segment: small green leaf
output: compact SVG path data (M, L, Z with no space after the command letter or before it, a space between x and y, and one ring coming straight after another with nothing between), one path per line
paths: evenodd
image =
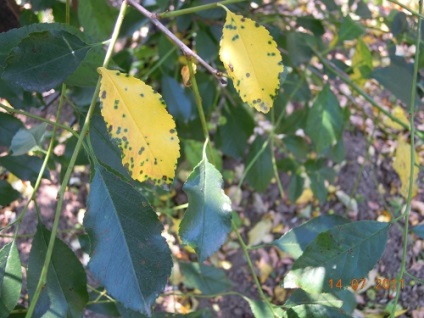
M204 143L198 141L192 140L185 140L183 144L184 150L185 155L187 160L191 166L192 170L201 161L203 153L203 147ZM212 155L207 150L208 156L213 157L213 161L216 167L220 171L222 171L222 157L220 153L216 149L212 149Z
M238 106L230 107L225 107L222 112L222 116L226 117L226 123L223 125L219 125L217 131L215 138L216 145L221 149L223 153L235 158L240 158L244 153L247 146L248 138L252 135L255 124L251 115L242 104Z
M21 265L18 252L15 242L15 240L3 246L0 250L0 318L7 318L9 314L15 307L20 297L22 284L22 278Z
M336 226L342 225L350 222L349 220L337 215L324 215L314 218L303 224L290 230L277 240L275 240L272 244L276 246L283 251L289 254L296 259L300 257L304 251L307 245L311 243L320 233L328 230Z
M343 112L338 102L337 98L331 90L328 84L326 85L316 98L310 111L309 109L306 126L306 132L315 145L317 152L320 153L330 146L336 144L343 131L344 123L344 119Z
M227 277L225 271L221 269L197 263L179 263L182 272L184 276L184 284L189 287L198 289L204 294L217 294L229 289L232 285L230 281Z
M20 193L13 188L6 180L0 180L0 206L5 206L9 204L20 197Z
M96 166L88 201L88 206L84 221L84 225L91 238L92 252L88 267L97 279L99 279L111 295L130 309L150 315L151 307L159 293L163 290L171 271L172 263L171 254L169 248L161 234L163 227L156 214L144 197L132 186L100 166Z
M338 37L338 42L340 43L347 40L353 40L359 38L365 31L363 25L356 21L353 21L351 17L349 15L345 16L339 30Z
M291 177L290 178L290 182L287 191L288 196L291 202L295 202L299 197L302 193L304 189L304 178L298 173L292 173Z
M32 8L35 11L39 11L51 8L52 6L56 1L57 0L30 0Z
M247 173L246 180L253 188L259 192L263 192L267 189L274 174L272 163L271 149L269 143L264 150L254 162L251 168ZM261 136L257 136L250 148L249 153L247 157L245 167L249 166L263 146L265 141Z
M185 213L180 225L179 234L184 244L188 244L194 248L198 256L200 262L202 262L216 251L224 242L231 227L231 201L225 194L222 188L223 180L220 173L207 159L205 154L203 158L191 173L183 187L188 197L189 206Z
M298 32L289 32L287 35L287 49L290 60L293 66L298 66L301 64L306 63L311 59L313 55L313 50L312 52L311 46L315 46L315 39L312 35L304 33Z
M55 243L47 275L46 283L43 288L34 311L34 317L59 317L78 318L82 316L86 304L88 300L86 273L79 260L66 244L57 238L55 238ZM28 292L31 300L33 298L44 263L51 234L51 232L45 228L43 224L39 223L33 240L28 262Z
M25 155L15 157L13 156L8 156L0 157L0 164L19 178L23 180L27 181L29 180L34 185L41 169L42 164L43 160L37 157ZM50 179L50 172L46 169L43 174L43 178Z
M42 32L32 33L21 41L10 53L6 61L6 66L2 76L3 79L16 83L25 89L33 91L42 92L55 87L64 81L69 75L73 73L80 64L89 50L90 46L85 42L80 37L66 31L49 30Z
M23 123L17 118L11 115L1 112L0 113L0 146L5 146L9 147L15 133L20 129L24 127Z
M10 151L13 156L19 156L25 154L34 149L41 149L43 137L47 127L47 123L43 123L33 127L29 129L21 128L14 136L12 140L11 144L9 148Z
M113 27L115 23L116 19L118 15L118 10L110 5L108 1L104 0L91 0L89 1L82 1L78 3L78 16L80 23L84 30L88 34L96 41L103 41L109 39L112 33Z
M284 288L301 288L308 292L312 293L331 292L332 290L328 280L341 280L342 285L348 287L352 279L358 279L366 276L379 259L384 251L390 224L374 221L370 221L366 220L339 225L325 232L320 233L306 248L304 252L295 262L293 266L284 279Z

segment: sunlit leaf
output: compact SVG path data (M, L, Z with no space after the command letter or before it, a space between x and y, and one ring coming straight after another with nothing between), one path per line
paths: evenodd
M413 198L418 192L417 180L419 171L418 167L414 167L413 171L411 171L411 147L401 136L398 141L393 167L399 176L401 180L402 185L399 191L404 198L408 197L409 186L410 182L410 174L412 173L413 182L412 195ZM415 162L418 163L419 159L417 152L414 149Z
M233 81L235 87L242 100L259 111L267 113L273 105L273 101L278 92L280 85L279 75L283 70L282 58L275 42L266 29L262 26L248 18L233 13L224 7L227 11L226 22L224 26L219 55L229 76Z
M167 112L163 98L149 86L134 77L101 67L97 69L102 76L100 93L99 94L102 105L102 114L105 120L109 133L122 152L122 162L133 179L141 181L151 180L156 184L171 183L174 177L177 160L179 156L179 141L172 116Z
M183 188L188 197L189 206L180 225L179 235L181 236L183 242L194 248L201 262L214 253L224 242L231 227L231 201L222 189L223 180L220 173L207 159L205 155L200 162L193 170Z

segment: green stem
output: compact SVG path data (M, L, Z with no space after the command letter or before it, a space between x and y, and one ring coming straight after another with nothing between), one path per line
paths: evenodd
M280 194L281 199L284 199L285 194L282 185L279 175L276 161L275 152L275 146L274 141L275 133L273 128L269 137L271 150L272 165L277 184ZM275 127L275 115L274 108L271 109L272 113L272 121L273 127L274 129Z
M79 134L71 128L65 125L51 121L42 117L38 116L22 110L12 108L1 103L0 104L0 108L4 109L5 110L9 113L13 113L23 115L27 117L35 119L53 126L54 127L58 127L63 129L69 132L78 139L79 135Z
M411 130L411 127L405 123L394 116L380 105L374 101L375 100L366 93L358 86L346 75L335 66L331 62L324 58L322 54L315 49L314 47L310 46L311 48L322 63L334 74L340 78L340 79L351 87L366 100L370 103L380 111L392 120L400 125L407 130Z
M409 219L414 183L415 155L415 122L414 124L415 114L416 90L418 72L420 51L421 27L423 0L419 0L419 11L417 32L415 45L416 49L414 61L414 68L411 93L411 98L409 106L410 118L410 141L411 147L410 158L409 187L404 216L403 245L403 250L402 254L401 267L397 278L398 282L403 276L406 271L406 265L408 242L409 223ZM391 317L395 317L396 306L398 302L400 294L400 284L397 283L396 294L391 312Z
M85 137L89 130L89 124L97 103L97 98L100 88L100 78L97 83L95 91L93 95L91 103L80 134L62 183L58 193L58 201L50 238L43 267L39 279L36 289L31 301L30 306L26 315L26 318L31 318L34 310L37 303L43 287L45 284L48 270L50 263L53 250L58 229L59 221L64 199L64 194L75 164L76 159L83 143ZM115 25L110 44L107 51L104 61L103 66L107 67L111 57L116 42L118 37L120 28L122 24L127 6L127 0L124 0L121 5L121 8L117 19Z
M217 2L198 6L190 8L172 11L165 12L157 15L160 18L166 18L177 17L183 15L195 13L201 11L207 10L214 9L218 7L218 4L225 5L246 1L247 0L227 0L225 1Z

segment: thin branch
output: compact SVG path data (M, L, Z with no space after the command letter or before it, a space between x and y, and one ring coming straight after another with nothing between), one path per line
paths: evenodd
M207 4L179 10L165 12L158 15L158 18L172 18L183 15L188 14L196 13L196 12L208 10L217 8L218 4L225 5L246 1L247 0L225 0L227 1L217 2Z
M128 0L128 3L131 5L142 14L146 17L161 31L176 45L180 48L184 55L193 57L206 69L213 75L222 83L226 83L226 81L222 78L223 74L211 66L192 50L186 45L178 38L165 26L158 20L158 15L149 11L141 5L136 2L137 1L132 0Z

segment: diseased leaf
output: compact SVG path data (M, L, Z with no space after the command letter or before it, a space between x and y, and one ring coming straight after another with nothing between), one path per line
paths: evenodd
M353 74L349 77L360 86L363 86L368 78L370 77L373 67L372 59L372 55L367 45L359 38L356 45L355 52L352 58L352 62Z
M133 179L140 181L152 180L156 184L171 183L174 177L177 160L180 154L179 140L175 128L175 123L171 115L167 112L163 98L149 86L134 77L101 67L97 69L102 76L101 85L99 94L102 106L102 114L105 120L110 136L122 151L122 163Z
M22 284L22 278L21 265L18 252L15 242L15 240L3 246L0 250L0 318L7 318L9 314L15 307L20 297Z
M220 173L207 159L204 154L203 158L191 173L183 187L188 197L189 206L185 213L180 225L179 234L184 244L187 244L194 248L198 256L200 262L202 262L216 251L224 242L228 233L231 228L231 201L222 189L223 180Z
M401 106L396 106L391 110L391 114L402 122L409 126L409 120L405 111ZM396 131L400 131L404 130L404 127L390 118L388 117L384 117L383 122L384 125Z
M100 280L110 294L127 308L150 315L152 305L158 295L164 288L171 271L172 263L171 254L169 248L161 234L163 227L156 214L147 201L138 191L129 184L100 166L96 166L88 201L88 207L84 220L84 225L91 239L92 249L91 257L88 267L96 278Z
M321 215L323 216L316 217L301 225L292 229L286 233L280 238L274 241L273 244L283 251L289 254L296 259L301 256L307 245L315 239L319 233L326 231L336 226L348 223L349 220L337 215Z
M200 290L203 294L217 294L222 292L230 288L232 284L226 275L225 271L221 269L197 263L185 263L181 262L179 264L182 271L184 275L184 284L191 288L196 288Z
M81 263L69 247L59 239L55 237L55 243L47 275L46 283L43 288L34 311L34 317L59 317L78 318L82 316L88 297L86 275ZM51 232L45 228L43 224L39 223L36 233L34 237L28 263L28 291L31 301L34 295L43 266L46 255L51 234Z
M82 61L90 48L90 45L83 41L81 37L64 30L50 30L42 32L32 33L21 41L10 53L6 61L6 66L2 78L9 81L16 83L25 89L33 91L42 92L55 87L61 83L70 75L75 71Z
M418 192L418 187L417 182L419 170L415 165L414 168L411 172L411 147L401 136L398 139L395 157L393 164L393 167L399 176L401 180L401 187L399 192L404 198L408 197L410 175L413 174L413 179L412 198L415 197ZM415 162L419 164L419 158L417 153L414 149Z
M329 284L329 279L337 280L341 280L343 286L349 287L352 279L359 279L366 276L379 259L384 251L390 224L374 221L370 221L366 220L339 225L319 234L306 248L304 252L295 262L293 266L284 279L284 288L301 288L310 293L332 292L332 288Z
M237 91L243 101L260 112L267 113L273 105L273 101L278 92L280 85L280 74L283 70L282 58L275 42L266 29L262 26L248 18L233 13L224 7L227 12L226 20L220 45L220 50L219 55L229 76L232 80Z

